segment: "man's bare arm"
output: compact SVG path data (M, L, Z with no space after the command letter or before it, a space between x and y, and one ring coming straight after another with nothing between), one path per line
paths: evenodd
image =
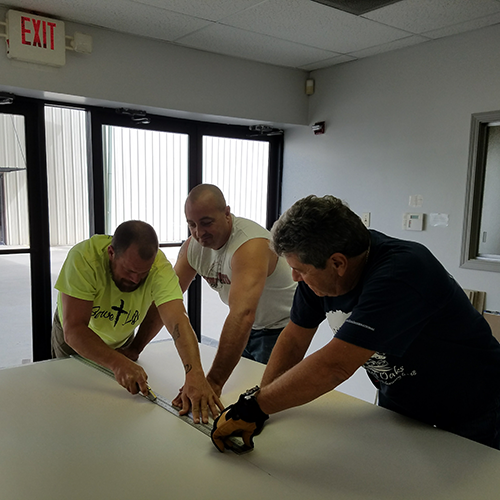
M257 400L262 411L268 414L274 413L309 402L330 391L346 380L373 355L374 351L359 347L336 338L333 338L327 345L310 355L263 387L258 395Z
M308 329L304 328L297 325L290 320L280 335L274 348L264 373L260 386L261 388L268 385L284 373L297 364L302 361L315 333L318 328Z
M180 250L178 256L174 269L179 279L180 286L183 293L187 290L190 284L196 276L196 272L190 265L187 258L187 250L191 240L190 236L182 245Z
M88 327L93 305L92 301L84 301L62 293L63 317L63 327L65 342L82 356L112 370L118 383L133 394L140 392L147 395L147 374L141 367L120 353L110 347L96 334Z
M139 326L136 333L133 341L129 347L116 349L117 351L134 361L138 359L141 352L158 333L164 325L154 302L153 301L144 319Z
M265 239L259 238L248 241L235 252L232 259L232 275L229 296L229 312L222 329L217 353L207 378L216 393L220 395L223 387L240 358L248 341L255 318L257 307L264 288L267 277L275 268L277 257L269 248L269 242Z
M204 424L208 422L209 411L214 417L224 408L222 404L205 377L201 363L198 343L181 299L176 299L157 306L159 313L167 329L171 335L183 364L186 375L185 382L180 395L173 401L182 406L180 414L185 415L192 408L194 422L199 424L200 414Z

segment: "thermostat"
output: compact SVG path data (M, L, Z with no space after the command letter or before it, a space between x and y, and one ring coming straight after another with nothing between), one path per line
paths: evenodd
M405 213L403 216L403 230L419 231L423 230L424 213Z

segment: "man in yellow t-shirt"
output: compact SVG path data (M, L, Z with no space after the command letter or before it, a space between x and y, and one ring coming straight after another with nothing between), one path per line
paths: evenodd
M59 292L52 333L52 349L54 357L64 357L77 353L113 371L117 381L131 393L148 393L147 374L136 362L140 353L164 325L172 336L185 368L188 393L184 387L181 414L187 414L191 404L195 422L199 422L200 414L204 422L208 422L208 411L215 416L222 405L205 378L201 365L197 340L186 314L177 277L170 263L159 249L157 235L150 225L141 221L127 221L118 226L113 237L105 235L96 235L76 245L71 249L58 277L55 287Z

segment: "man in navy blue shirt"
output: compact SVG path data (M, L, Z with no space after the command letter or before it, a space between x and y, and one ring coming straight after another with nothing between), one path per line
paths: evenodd
M291 320L282 333L273 351L259 389L255 389L225 410L215 422L212 437L215 445L223 452L226 435L243 430L248 444L252 445L252 438L262 427L269 414L306 403L335 388L362 366L379 389L379 405L408 416L490 446L500 449L500 345L493 336L487 322L474 308L461 288L427 248L417 243L395 239L365 227L358 216L338 198L309 196L297 202L277 221L272 231L272 244L277 254L285 257L298 284L291 313ZM309 356L304 356L319 325L327 318L334 332L334 338L325 346Z

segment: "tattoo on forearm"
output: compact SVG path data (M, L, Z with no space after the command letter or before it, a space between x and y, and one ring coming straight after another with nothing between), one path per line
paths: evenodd
M173 334L171 334L174 341L175 342L179 339L180 335L179 325L177 324L176 324L172 333Z
M184 365L184 366L186 374L190 372L192 368L192 365L188 364Z

